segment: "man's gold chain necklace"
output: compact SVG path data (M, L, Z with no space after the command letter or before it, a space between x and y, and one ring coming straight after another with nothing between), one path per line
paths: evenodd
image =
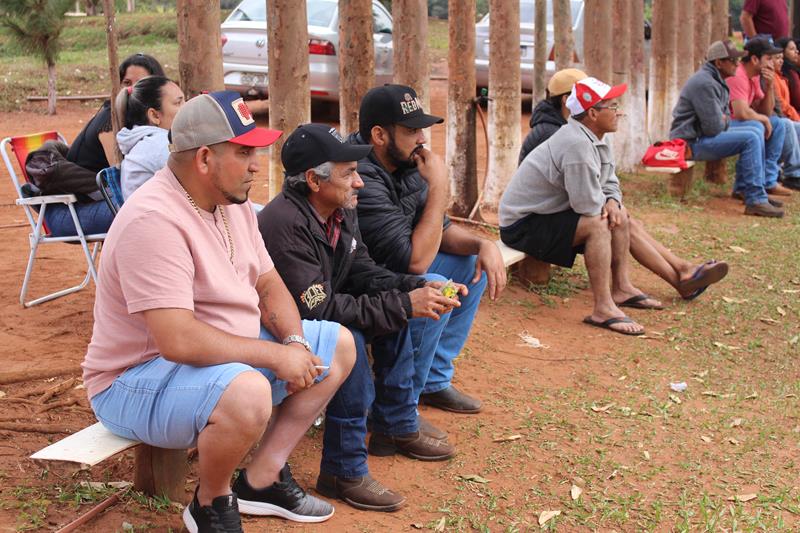
M234 246L228 220L223 205L218 205L225 228L227 240L229 247L229 261L234 265ZM178 182L180 183L189 202L192 206L202 218L201 211L199 207L180 181L178 178Z

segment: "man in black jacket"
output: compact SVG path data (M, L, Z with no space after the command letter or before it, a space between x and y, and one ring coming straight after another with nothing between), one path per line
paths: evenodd
M538 102L533 110L530 122L531 131L527 135L522 144L518 161L519 166L527 155L531 151L551 136L562 126L566 124L569 116L569 111L566 107L565 103L575 83L588 77L583 71L572 68L557 71L548 82L545 99Z
M442 122L441 118L426 114L414 90L403 85L384 85L370 90L362 100L359 116L359 131L348 140L354 145L373 144L373 153L359 161L358 170L365 184L357 208L361 231L372 258L392 271L420 275L431 281L446 281L450 279L467 286L468 292L460 297L461 306L439 320L416 318L409 322L416 368L414 387L420 402L453 412L476 413L481 409L481 402L457 390L451 383L454 371L453 362L465 344L483 292L487 286L490 298L495 299L506 285L506 273L501 254L493 241L479 238L464 229L451 224L445 213L450 201L449 181L443 160L424 147L426 139L423 129ZM401 350L402 338L384 338L373 344L373 354L392 353Z
M322 124L307 124L300 127L288 137L281 154L286 174L284 190L261 211L258 217L260 230L270 254L287 287L294 297L303 318L336 321L351 329L357 345L357 361L349 377L327 407L322 463L316 489L323 495L340 498L357 508L379 511L393 511L401 507L405 498L382 486L369 475L365 442L367 410L372 406L373 433L370 442L370 453L388 456L396 451L420 460L443 460L452 456L455 448L446 441L446 434L418 418L413 390L414 362L410 350L402 350L384 357L375 356L375 385L372 380L364 339L399 331L408 344L407 323L412 316L436 319L459 305L458 300L445 297L441 290L443 282L428 282L422 277L394 273L375 264L361 238L355 208L358 192L364 185L356 170L356 161L368 155L373 147L343 144L337 130Z

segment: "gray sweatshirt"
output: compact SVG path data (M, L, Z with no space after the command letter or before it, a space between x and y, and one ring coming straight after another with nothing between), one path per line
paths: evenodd
M730 97L730 92L718 69L710 62L705 62L698 71L689 78L682 89L677 103L672 113L673 119L669 135L670 139L680 138L689 141L702 137L713 137L726 130L730 119L729 103Z
M614 199L622 205L622 196L611 149L608 145L578 121L570 118L564 126L527 155L512 178L501 199L499 209L500 227L507 227L530 214L551 214L571 209L580 215L598 216L608 199Z
M125 201L139 187L153 176L153 174L165 166L169 155L168 130L156 126L140 125L131 129L123 128L117 134L117 142L124 157L120 169L120 177L122 193Z

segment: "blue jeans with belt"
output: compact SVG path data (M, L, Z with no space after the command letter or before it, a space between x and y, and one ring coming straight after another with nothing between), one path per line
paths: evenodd
M372 416L374 430L391 435L400 435L417 431L418 425L416 409L420 394L438 392L449 387L454 371L453 361L460 353L467 339L487 282L485 272L476 283L470 283L474 275L477 257L439 253L423 277L429 281L445 281L449 279L467 286L470 293L466 296L459 296L461 306L435 320L427 318L415 318L410 320L406 329L398 334L376 338L373 342L373 349L376 386L376 399L373 405Z

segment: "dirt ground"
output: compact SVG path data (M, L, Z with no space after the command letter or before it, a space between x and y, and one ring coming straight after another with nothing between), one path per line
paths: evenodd
M796 348L788 348L784 339L797 332L797 298L786 292L780 342L774 350L759 345L726 352L711 342L737 344L720 333L736 326L736 312L718 299L720 294L743 297L756 270L745 264L727 285L692 303L682 302L669 287L637 265L632 275L639 287L667 303L667 311L632 313L648 327L647 339L627 338L581 325L592 303L583 276L560 273L550 291L535 293L513 282L497 303L484 299L470 339L457 365L455 385L484 399L485 411L475 416L457 416L422 407L423 415L448 432L460 453L447 463L422 463L401 457L369 458L373 476L409 497L407 507L393 514L366 513L337 502L335 516L323 526L307 527L270 519L244 518L245 531L408 531L418 529L499 531L539 530L538 519L545 510L563 513L544 526L562 531L717 530L797 530L800 505L797 482L800 383ZM0 391L0 530L57 530L103 498L75 489L80 481L132 481L133 461L130 451L83 472L58 464L36 465L27 456L67 433L46 434L6 429L8 423L28 423L74 431L95 422L81 387L69 389L50 402L75 399L76 405L44 409L29 392L80 377L79 366L91 335L94 287L29 310L17 302L27 256L27 228L4 168L0 180L0 326ZM715 192L697 209L652 208L638 214L659 236L695 262L707 258L698 249L728 260L737 230L753 225L740 215L741 206ZM81 529L88 532L180 530L180 512L157 501L129 496ZM56 118L33 112L0 115L2 136L57 129L71 140L93 112L94 105L62 104ZM78 281L84 272L77 248L51 244L40 251L32 289L33 294ZM312 429L290 459L300 485L313 488L320 458L321 433ZM57 377L2 384L5 373L46 370ZM797 273L795 262L774 279L776 290L790 290ZM433 82L433 112L445 115L445 83ZM445 126L434 127L433 148L443 153ZM688 396L669 392L669 381L688 381ZM546 347L531 349L520 338L524 332L539 338ZM261 203L266 200L266 181L262 175L252 197ZM770 323L756 323L752 339L769 336ZM186 486L188 499L196 481L194 464ZM751 493L759 495L752 503L730 501ZM760 419L769 416L779 429L765 429ZM743 365L758 356L756 375ZM569 496L573 484L584 492L577 500ZM480 169L486 151L479 135ZM526 132L529 115L524 115L520 128ZM679 239L679 232L687 232L692 242ZM730 228L721 238L716 226ZM645 195L650 185L639 185Z

